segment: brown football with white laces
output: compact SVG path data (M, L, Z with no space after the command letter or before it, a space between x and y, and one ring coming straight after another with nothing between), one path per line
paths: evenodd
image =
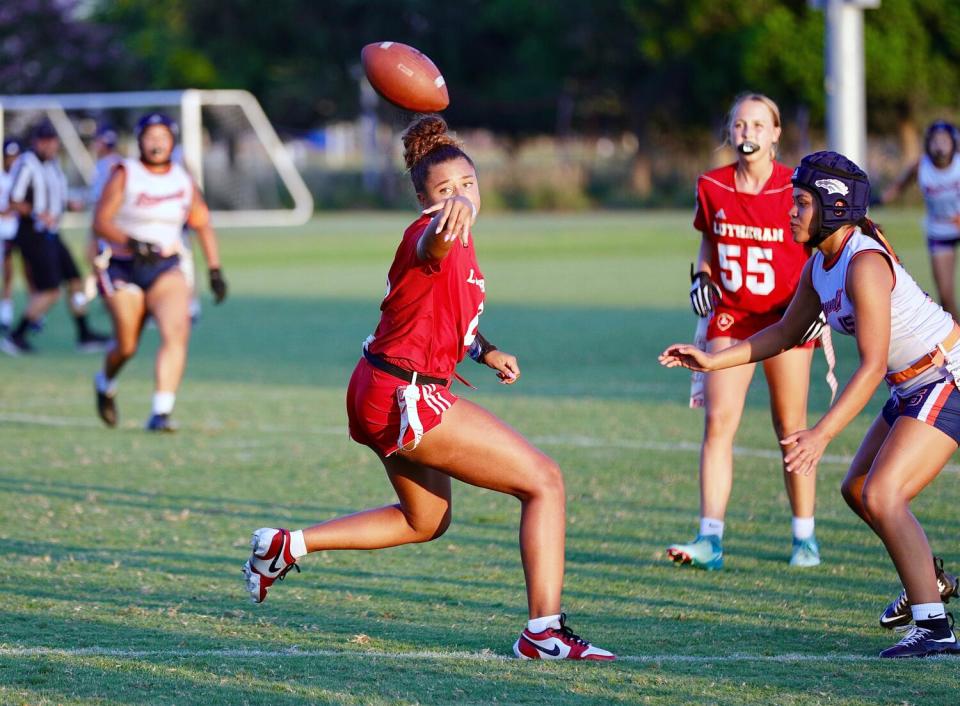
M361 52L362 65L366 76L373 88L386 100L399 107L410 111L426 113L441 111L449 105L449 97L445 80L437 67L426 55L414 48L397 42L384 41L366 45Z

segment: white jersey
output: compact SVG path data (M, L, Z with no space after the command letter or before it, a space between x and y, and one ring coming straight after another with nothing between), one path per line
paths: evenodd
M891 330L887 363L887 374L903 370L933 350L948 336L954 325L952 317L918 287L916 282L906 271L879 243L856 228L850 235L833 261L825 264L823 253L815 251L811 272L813 285L820 299L823 311L831 328L843 334L855 335L856 327L854 308L847 294L846 281L849 265L858 254L869 251L879 252L886 257L893 267L895 281L891 296ZM898 393L907 393L916 388L946 378L948 374L944 367L933 367L895 387ZM960 356L960 343L954 349L954 356Z
M4 216L0 216L0 241L11 240L16 236L19 224L19 219L16 213ZM7 210L9 207L9 198L13 180L12 177L12 172L5 172L0 167L0 212Z
M917 180L926 204L925 226L928 237L933 240L955 239L960 238L960 225L957 221L960 216L960 154L955 154L950 164L944 169L937 168L931 159L925 154L919 162Z
M59 221L65 211L67 203L67 179L56 158L41 161L33 151L26 151L16 160L11 170L13 182L10 193L10 200L18 202L31 201L35 229L39 232L49 231L59 232ZM54 217L56 225L50 230L38 217L41 213Z
M174 162L165 173L150 172L139 160L127 159L122 161L126 174L126 183L123 202L115 219L118 227L135 239L157 245L166 256L178 253L181 248L181 234L192 204L194 186L191 178L184 168Z

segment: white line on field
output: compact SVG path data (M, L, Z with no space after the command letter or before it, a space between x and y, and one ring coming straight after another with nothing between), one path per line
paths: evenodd
M605 448L668 452L700 453L700 443L686 441L664 442L634 439L606 439L582 435L552 436L531 436L530 441L539 445L581 448ZM0 423L5 422L43 426L64 427L76 426L87 427L100 427L102 423L92 419L72 417L61 417L0 412ZM301 433L322 435L347 436L347 428L338 426L292 427L277 425L258 425L254 429L260 433ZM781 456L778 450L771 448L759 448L734 446L735 456L779 460ZM822 458L822 463L847 466L852 462L852 455L826 454ZM228 427L219 423L205 423L198 428L203 431L223 431ZM949 464L943 469L948 472L960 472L960 465Z
M511 662L515 659L488 651L472 652L453 651L449 652L432 651L390 652L371 650L253 650L231 649L195 650L142 650L115 648L98 648L2 647L0 657L109 657L127 659L142 659L146 658L169 659L218 658L231 659L326 658L358 658L424 661L478 661ZM813 654L791 653L772 655L757 655L742 653L719 655L687 655L677 654L618 656L618 661L647 664L668 663L703 664L752 662L769 663L786 663L875 662L879 658L875 655L834 653L830 654Z

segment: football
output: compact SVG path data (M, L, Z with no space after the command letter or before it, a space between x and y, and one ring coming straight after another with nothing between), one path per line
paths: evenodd
M362 65L366 76L373 88L386 100L401 108L416 112L435 112L445 109L449 104L448 90L443 77L433 62L424 54L412 47L396 42L384 41L366 45L361 52Z

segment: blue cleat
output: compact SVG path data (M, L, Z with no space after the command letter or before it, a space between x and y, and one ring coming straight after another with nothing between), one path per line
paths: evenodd
M883 658L901 658L922 657L953 654L960 654L960 646L952 629L952 617L951 615L950 626L946 634L940 634L935 638L932 630L912 625L896 629L906 632L905 636L895 645L881 652L879 656Z
M723 554L721 538L717 535L698 535L693 542L686 544L679 544L671 545L667 550L667 556L678 565L687 565L706 570L718 570L723 568Z
M821 562L818 544L814 536L801 540L793 537L792 554L789 565L795 567L811 567L818 566Z

